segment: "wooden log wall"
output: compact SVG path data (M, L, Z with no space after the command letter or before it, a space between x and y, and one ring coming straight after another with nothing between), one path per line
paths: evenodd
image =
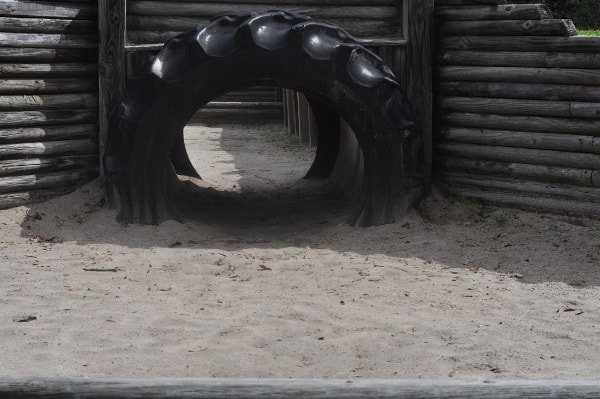
M48 1L0 0L0 208L20 205L70 190L76 185L95 177L98 169L97 142L98 131L97 66L97 5L93 0Z
M437 181L447 190L458 195L496 204L538 211L564 212L595 217L600 217L600 37L578 36L571 21L554 19L547 6L538 4L509 4L502 0L436 0L437 47L434 80L435 111L434 148L434 174Z

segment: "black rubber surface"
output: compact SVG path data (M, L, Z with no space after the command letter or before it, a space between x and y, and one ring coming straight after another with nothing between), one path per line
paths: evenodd
M318 144L316 159L307 177L325 177L331 172L339 144L339 115L352 127L364 155L365 171L362 193L348 222L363 226L394 222L413 205L414 195L406 195L422 186L421 136L410 119L410 108L393 74L380 58L362 46L346 32L331 24L316 22L305 16L279 11L273 11L263 14L232 14L215 18L208 26L184 33L169 40L147 69L129 82L117 115L112 120L105 152L105 175L116 191L120 219L125 222L155 224L167 219L179 218L173 196L171 183L177 169L192 173L182 141L183 128L199 108L216 97L232 90L262 84L270 84L297 90L306 94L317 116Z

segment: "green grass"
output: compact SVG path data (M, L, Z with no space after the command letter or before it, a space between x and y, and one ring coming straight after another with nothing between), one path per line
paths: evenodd
M600 36L600 30L580 30L578 31L579 35L594 36Z

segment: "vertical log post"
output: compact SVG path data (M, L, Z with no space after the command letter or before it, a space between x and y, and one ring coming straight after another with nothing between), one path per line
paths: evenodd
M126 85L125 33L126 9L126 0L98 0L98 26L100 38L99 49L99 138L100 174L102 179L104 170L102 160L106 143L109 121L115 111Z
M407 41L406 54L402 61L401 74L406 85L404 92L414 109L416 122L422 133L424 154L425 192L426 196L431 190L432 152L432 67L433 45L433 20L434 0L403 0L403 29L404 37Z

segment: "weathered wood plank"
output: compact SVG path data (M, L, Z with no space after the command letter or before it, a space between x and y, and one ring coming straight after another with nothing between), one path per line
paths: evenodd
M536 52L545 51L572 52L588 52L597 53L600 42L600 36L579 36L557 37L517 36L449 36L440 38L437 44L437 48L442 49L489 51L532 51Z
M211 17L221 14L234 11L259 12L266 12L274 7L266 4L243 4L238 7L231 4L183 2L139 1L130 1L127 6L128 15L162 16L167 17L171 16L192 17ZM308 14L315 19L347 19L380 20L400 18L400 11L398 7L386 6L370 7L366 6L338 7L315 6L306 7L300 6L283 6L279 9Z
M97 110L93 109L85 109L81 110L58 110L38 111L6 112L0 112L0 127L24 127L50 125L69 124L83 124L96 123L98 116Z
M5 159L21 157L42 156L74 155L93 154L97 153L97 142L89 139L74 139L76 140L53 141L34 143L26 143L4 144L0 145L0 159Z
M436 81L436 92L440 94L457 96L528 99L549 100L576 101L583 101L600 102L600 91L597 86L568 85L516 83L476 82Z
M80 78L49 78L47 79L41 78L39 79L0 79L0 95L21 94L44 94L79 93L95 93L98 89L98 84L97 79L91 78L82 79Z
M437 78L444 81L467 81L490 82L533 83L567 84L568 85L591 85L596 86L600 85L600 70L587 69L547 68L500 67L445 66L443 66L437 69Z
M51 126L6 128L0 129L0 144L13 143L25 143L34 141L39 142L43 141L62 140L66 140L82 138L97 138L98 128L96 124L87 124L85 125L67 125Z
M436 17L447 20L461 21L478 20L535 20L552 18L552 13L545 4L509 4L508 5L488 6L446 6L436 7L435 11Z
M78 19L89 19L94 20L97 15L97 7L93 4L83 4L57 1L57 2L34 1L28 0L11 0L9 1L0 1L0 16L27 17L40 17L55 18Z
M398 69L394 71L397 75L409 103L411 104L416 124L421 132L424 161L423 169L424 179L424 194L430 193L432 182L432 123L433 119L432 66L434 39L433 32L434 0L420 0L418 1L408 1L404 2L403 21L404 35L407 40L406 49L389 50L394 52L393 56L396 60Z
M98 39L96 35L76 34L45 34L23 33L4 33L0 32L0 46L5 47L36 48L49 48L53 49L60 48L96 48L98 45Z
M441 156L436 159L439 169L445 171L456 171L469 172L469 174L488 174L506 177L519 178L543 182L549 182L567 184L588 187L600 187L600 179L597 185L593 175L598 171L591 169L583 169L559 167L544 165L536 165L508 162L500 162L498 161L470 159L458 157Z
M374 6L397 6L401 5L403 0L218 0L219 3L243 5L252 4L256 5L257 4L280 5L285 4L300 6L310 5L345 6L363 6L367 4ZM209 0L176 0L179 2L212 2Z
M45 172L51 171L52 172L71 169L92 169L97 167L98 159L96 154L76 156L54 156L47 158L38 158L16 159L0 161L0 177Z
M498 51L472 51L448 50L439 54L438 59L441 64L450 65L477 66L510 67L558 68L591 69L600 69L600 53L550 52L534 52Z
M0 62L8 62L23 63L34 62L38 63L57 62L95 62L97 59L97 51L95 48L87 49L71 49L49 48L6 48L0 48Z
M73 171L69 171L28 175L16 176L0 177L0 193L12 193L22 191L44 189L54 189L67 186L70 187L83 182L88 181L97 176L97 168L90 168Z
M501 126L503 130L562 133L580 135L600 136L600 122L593 120L586 120L566 118L546 117L521 116L452 112L440 112L439 118L444 123L450 126L489 129L496 129Z
M97 33L97 23L92 20L58 19L42 18L26 18L4 17L0 17L0 32L27 33L34 33L39 34L58 33L62 34L69 33Z
M18 78L39 77L43 78L60 77L92 77L97 76L98 68L97 64L85 63L64 63L42 64L22 64L0 63L0 75L4 78L13 77Z
M496 176L482 175L473 175L449 172L447 173L442 173L439 177L445 184L471 186L488 190L496 190L514 192L530 195L539 195L547 197L555 197L562 198L566 200L585 201L596 203L600 203L600 188L592 187L586 187L531 181L520 179L514 179Z
M577 169L595 169L600 167L600 155L596 154L560 151L532 149L528 148L507 147L483 145L448 142L436 144L436 150L442 154L447 156L494 161L529 164L534 165L543 165L572 168Z
M541 196L534 193L528 195L513 192L491 191L474 187L464 187L457 185L449 189L453 194L468 198L474 199L499 206L506 206L525 210L538 212L541 211L564 214L572 214L580 216L600 216L600 205L596 203L584 202L577 201L573 198L567 199L553 198Z
M509 0L435 0L436 6L443 6L450 5L454 6L461 5L459 6L470 5L500 5L507 4Z
M0 111L8 111L12 110L16 111L35 110L67 109L97 108L98 104L97 94L52 94L50 95L11 95L13 96L0 95Z
M179 33L201 26L207 25L210 19L207 18L161 17L135 16L129 16L127 20L127 34L128 44L139 44L162 43ZM389 36L401 37L401 23L394 20L375 20L371 21L344 19L330 20L355 36L362 38L368 37L373 38Z
M577 35L577 30L572 21L559 19L546 19L544 20L513 20L491 21L446 21L439 24L438 27L439 33L445 35L495 35L518 36L530 35L543 36L572 36Z
M328 399L373 398L388 399L458 397L466 399L492 399L559 397L596 398L599 389L597 381L466 381L426 380L347 380L241 379L217 379L115 378L16 378L4 377L0 383L0 392L15 398L51 396L57 399L78 397L149 398L200 398L225 399L258 398L270 399L277 398L317 398Z
M117 108L118 104L125 89L127 76L126 67L125 42L126 0L105 0L98 3L99 36L104 39L100 42L99 51L99 137L100 171L101 178L103 178L103 166L102 161L107 138L109 121ZM107 193L111 192L107 188Z
M586 102L554 101L528 100L495 98L465 97L453 97L439 96L436 100L437 105L442 109L452 111L472 113L513 115L530 116L541 116L590 119L600 119L600 103Z
M600 137L589 136L551 133L539 133L533 132L488 129L466 128L442 127L436 130L438 137L448 141L475 144L497 146L541 149L587 153L600 154Z

